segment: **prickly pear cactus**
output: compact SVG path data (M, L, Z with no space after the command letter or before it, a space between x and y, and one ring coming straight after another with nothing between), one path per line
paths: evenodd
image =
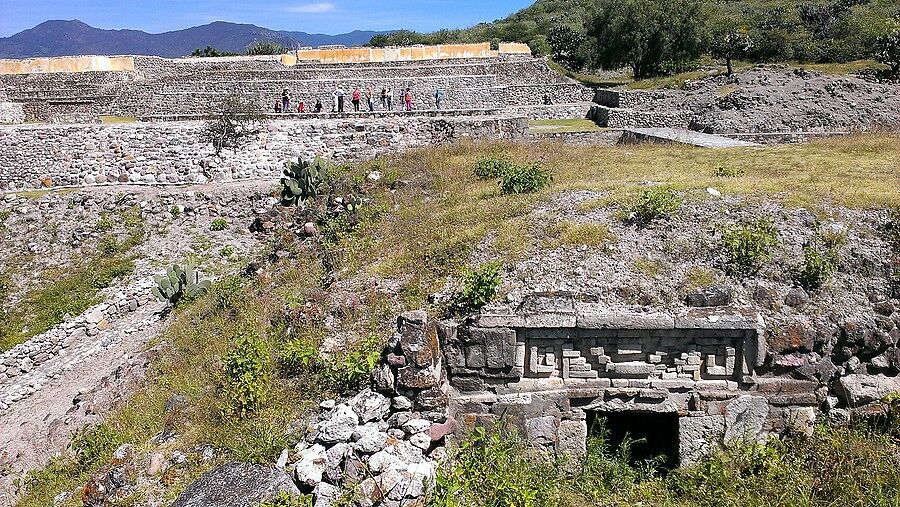
M156 286L152 287L151 292L159 300L173 306L185 297L192 299L202 296L209 288L212 283L208 280L200 280L199 274L193 266L182 267L176 264L167 268L165 274L153 276Z
M313 161L301 160L296 162L288 161L285 165L284 176L281 180L282 189L281 194L281 205L286 206L294 206L318 196L320 187L324 181L328 167L328 162L321 158L317 158Z

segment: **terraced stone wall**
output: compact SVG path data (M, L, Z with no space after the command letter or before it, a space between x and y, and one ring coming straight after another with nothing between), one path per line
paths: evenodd
M215 156L212 147L200 139L205 123L199 121L150 123L70 125L25 125L0 127L0 191L46 186L130 183L196 183L242 179L271 179L279 177L285 160L295 157L325 156L338 162L354 160L467 138L504 139L521 137L528 127L525 118L486 116L443 117L407 116L360 120L288 119L273 121L250 143L236 152L226 151L221 157Z

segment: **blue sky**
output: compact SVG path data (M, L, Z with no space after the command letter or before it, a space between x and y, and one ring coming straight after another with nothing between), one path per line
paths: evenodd
M371 1L349 0L246 0L242 1L214 0L167 0L145 1L113 0L0 0L0 36L8 36L50 19L79 19L95 27L109 29L131 28L155 33L204 24L218 20L256 24L267 28L333 34L355 30L409 28L422 31L443 28L463 27L484 21L492 21L531 4L533 0L384 0Z

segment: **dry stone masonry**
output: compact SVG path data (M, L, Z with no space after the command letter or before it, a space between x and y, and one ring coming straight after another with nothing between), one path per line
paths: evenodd
M285 160L296 157L324 156L338 162L364 159L463 138L515 139L524 135L527 125L524 119L474 116L455 118L402 117L360 120L286 120L274 122L252 142L235 153L223 151L223 157L216 157L211 146L201 140L202 122L180 122L91 125L52 125L0 127L0 191L55 186L134 183L201 183L248 179L274 179L279 177Z

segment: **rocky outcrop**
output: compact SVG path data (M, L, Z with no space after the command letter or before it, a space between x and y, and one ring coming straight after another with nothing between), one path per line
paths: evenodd
M257 507L260 503L270 501L282 492L294 496L301 494L285 472L273 468L243 463L229 462L206 473L186 488L173 503L171 507Z

